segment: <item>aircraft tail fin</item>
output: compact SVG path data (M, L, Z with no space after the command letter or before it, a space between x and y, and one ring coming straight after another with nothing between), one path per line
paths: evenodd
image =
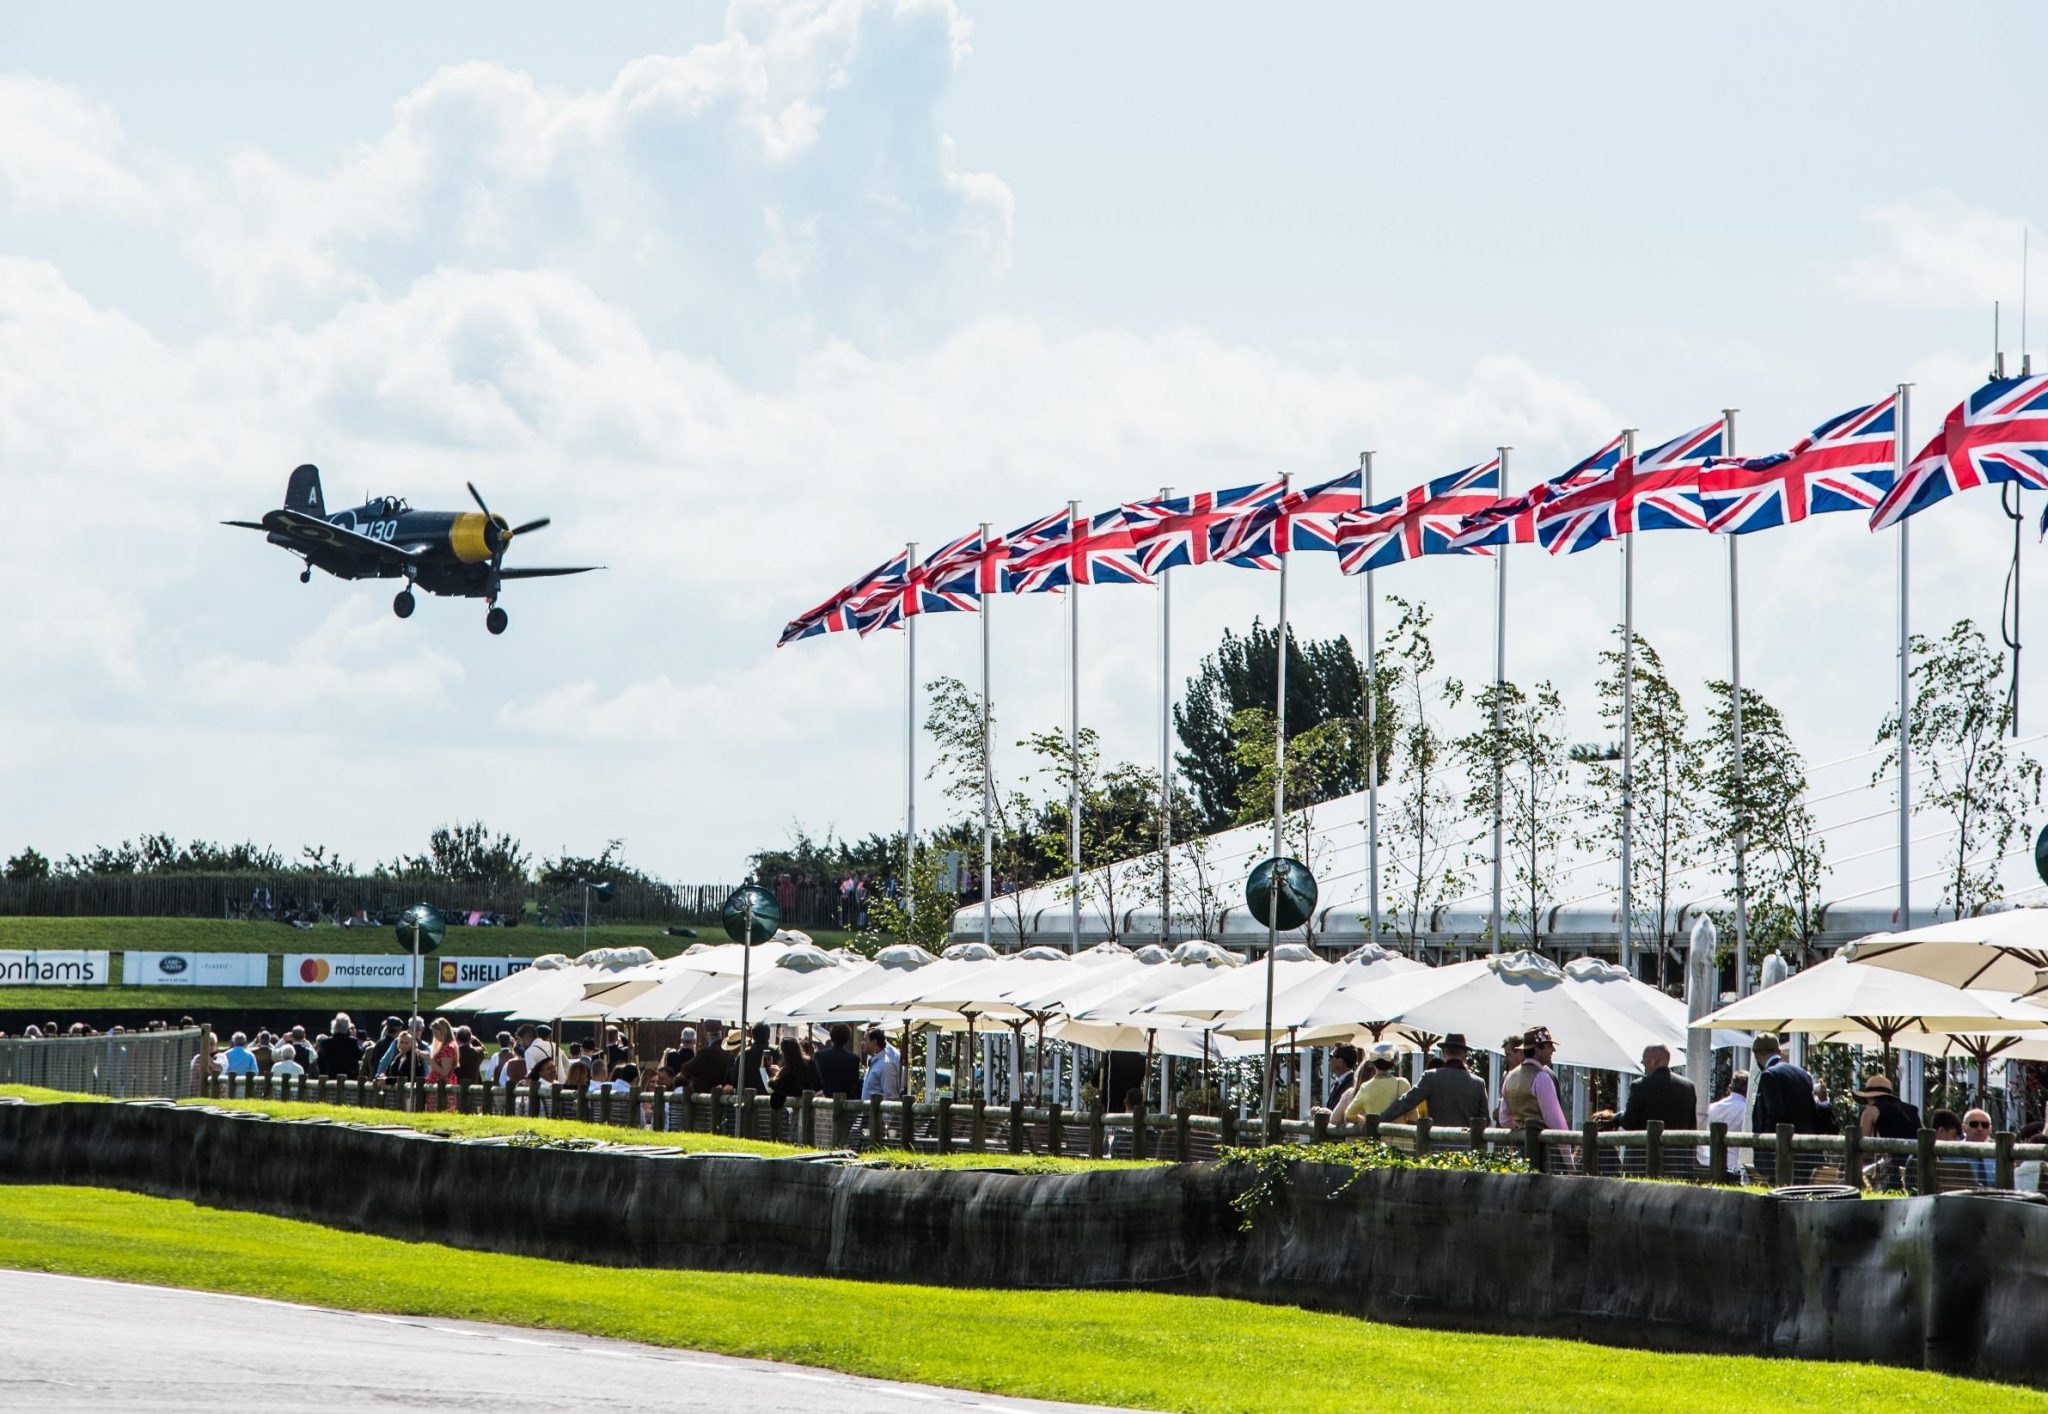
M283 504L286 509L294 510L325 519L323 494L318 469L314 465L306 464L298 466L291 474Z

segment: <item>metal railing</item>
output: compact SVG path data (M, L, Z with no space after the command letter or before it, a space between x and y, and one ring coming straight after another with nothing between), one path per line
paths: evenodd
M1654 1121L1645 1131L1434 1126L1429 1123L1332 1126L1325 1120L1277 1120L1265 1134L1255 1120L1177 1112L1112 1112L964 1101L855 1100L806 1094L774 1105L766 1095L688 1094L679 1090L579 1091L528 1081L497 1085L393 1084L313 1077L238 1076L209 1078L201 1089L205 1098L307 1101L379 1110L563 1119L654 1131L713 1134L817 1148L1201 1162L1235 1146L1374 1140L1409 1154L1513 1155L1537 1173L1734 1185L1932 1193L1981 1188L2039 1191L2048 1163L2048 1144L2020 1144L2005 1131L1989 1142L1937 1141L1931 1129L1911 1140L1796 1134L1786 1125L1769 1134L1732 1133L1718 1121L1707 1130L1667 1130Z
M15 1084L116 1098L168 1097L181 1098L191 1094L191 1067L202 1043L201 1029L155 1032L127 1032L95 1036L0 1039L0 1084Z

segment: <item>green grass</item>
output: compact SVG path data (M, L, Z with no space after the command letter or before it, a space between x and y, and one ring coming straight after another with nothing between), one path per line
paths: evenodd
M392 932L386 929L344 929L326 924L306 931L273 923L181 918L85 917L9 917L0 917L0 950L108 950L118 978L124 951L262 952L277 956L289 952L396 952ZM405 990L328 991L277 986L226 989L132 988L117 985L77 988L0 987L0 1008L45 1011L56 1017L75 1010L136 1009L155 1015L200 1015L207 1009L287 1010L294 1016L340 1007L359 1011L403 1012L411 998ZM555 951L575 955L584 949L581 930L524 926L512 929L451 927L440 952L449 956L534 956ZM671 956L698 941L723 942L718 925L694 925L698 938L671 937L659 924L606 924L590 929L590 947L646 946L658 956ZM848 935L840 929L808 930L822 947L840 947ZM422 989L423 1008L458 995L429 986Z
M401 1126L463 1138L514 1135L550 1140L563 1139L598 1140L627 1145L674 1147L692 1151L790 1156L816 1151L798 1146L685 1131L661 1132L590 1122L437 1112L409 1114L403 1111L330 1104L236 1099L231 1101L179 1100L181 1106L208 1106L258 1113L289 1120L321 1119L339 1122ZM883 1150L865 1162L891 1168L964 1170L999 1169L1035 1173L1075 1172L1137 1166L1126 1160L1099 1160L990 1152L941 1155ZM80 1098L39 1090L34 1097L49 1099Z
M108 1097L69 1092L28 1085L10 1084L0 1084L0 1097L11 1097L34 1103L58 1103L71 1102L104 1103Z
M772 1157L815 1152L790 1145L692 1132L661 1132L593 1122L436 1112L422 1113L327 1104L236 1099L232 1101L180 1100L182 1106L204 1105L267 1115L286 1120L320 1119L338 1122L398 1126L463 1138L518 1136L544 1140L591 1140L629 1145L673 1147L691 1151L757 1153Z
M389 1313L538 1326L1018 1396L1186 1411L1349 1411L1379 1403L1480 1411L1711 1409L1719 1411L1860 1407L1900 1410L2048 1410L2048 1396L2026 1389L1873 1366L1632 1352L1569 1341L1423 1331L1252 1303L1148 1293L980 1291L773 1276L591 1267L350 1234L310 1224L104 1190L25 1186L0 1189L0 1266L160 1284Z

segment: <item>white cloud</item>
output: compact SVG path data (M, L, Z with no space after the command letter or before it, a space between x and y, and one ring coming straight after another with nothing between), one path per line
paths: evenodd
M2028 226L2026 219L1973 205L1949 192L1937 191L1912 199L1876 204L1866 209L1865 216L1883 237L1882 247L1853 261L1838 274L1839 283L1857 296L1889 303L1933 308L1989 311L1993 300L2002 301L2017 325L2022 233Z

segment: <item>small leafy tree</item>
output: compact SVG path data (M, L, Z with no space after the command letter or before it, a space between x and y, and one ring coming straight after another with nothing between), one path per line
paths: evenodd
M1156 782L1152 773L1126 762L1103 770L1098 735L1093 728L1082 728L1074 751L1065 732L1034 732L1021 743L1040 761L1039 774L1052 787L1039 809L1034 847L1045 865L1045 877L1060 878L1058 897L1074 898L1072 874L1080 870L1080 897L1102 909L1109 938L1117 938L1123 912L1143 886L1144 868L1124 862L1157 848ZM1080 817L1078 862L1072 852L1069 790L1078 770Z
M1655 947L1658 985L1665 985L1670 949L1669 926L1679 878L1701 859L1704 845L1696 821L1697 802L1705 781L1701 748L1691 737L1686 708L1653 646L1639 634L1634 638L1632 721L1632 799L1629 817L1631 852L1631 935L1636 945ZM1594 830L1581 841L1582 847L1600 854L1617 848L1623 826L1623 781L1619 761L1592 760L1589 775L1598 802L1590 818ZM1597 687L1602 723L1617 731L1623 719L1624 653L1618 645L1602 651L1603 673Z
M1824 839L1805 800L1808 782L1802 755L1789 736L1778 709L1747 686L1742 693L1742 769L1737 772L1733 747L1732 688L1726 680L1710 681L1707 734L1701 744L1709 811L1704 840L1718 873L1732 880L1736 843L1743 840L1749 937L1759 957L1765 948L1794 952L1810 963L1819 926L1819 889L1827 873Z
M1503 827L1504 924L1526 931L1529 947L1535 947L1542 902L1555 889L1568 820L1578 808L1568 768L1564 707L1555 686L1545 680L1530 694L1512 682L1490 684L1473 698L1483 725L1456 740L1455 749L1465 767L1468 784L1464 807L1469 815L1490 820L1495 807L1498 774ZM1498 704L1501 728L1496 733L1491 720Z
M1024 938L1023 886L1041 879L1039 842L1032 827L1041 810L1027 794L1014 787L1005 790L996 781L990 753L985 749L979 696L956 678L944 677L927 684L930 702L924 727L937 746L926 777L940 781L943 795L972 833L977 870L984 790L993 791L992 832L993 870L998 880L1015 885L1008 893L996 892L994 906L1003 911L1016 939ZM991 706L991 738L994 714Z
M878 894L870 903L871 920L877 930L939 955L946 947L957 900L942 887L937 850L920 849L913 862L908 887L901 898L894 899Z
M1389 677L1389 697L1399 712L1375 721L1376 734L1383 723L1392 733L1392 761L1402 787L1381 818L1383 854L1395 893L1398 936L1413 953L1429 912L1451 901L1466 887L1466 877L1455 852L1458 799L1450 783L1455 746L1447 736L1435 709L1459 705L1465 689L1457 679L1436 676L1437 661L1429 633L1432 617L1424 604L1389 596L1399 616L1374 664L1377 672Z
M1326 851L1314 828L1318 805L1336 795L1331 783L1345 778L1363 754L1364 724L1359 717L1332 717L1288 737L1285 746L1286 796L1288 806L1280 831L1283 846L1314 873ZM1238 813L1238 823L1272 821L1276 758L1273 715L1267 708L1246 708L1232 718L1232 739L1245 781ZM1313 926L1304 926L1305 937L1313 938Z
M1915 765L1925 766L1926 778L1914 791L1913 812L1945 814L1954 828L1945 860L1943 902L1963 917L2000 897L1999 862L2013 840L2024 835L2026 808L2041 803L2043 766L2007 740L2013 709L2003 684L2008 667L2003 653L1992 649L1973 620L1959 620L1941 639L1911 636L1913 694L1908 739ZM1887 748L1872 783L1892 779L1899 757L1899 724L1896 709L1880 725L1876 741Z
M50 861L30 845L5 862L4 877L9 881L30 881L50 878L52 872Z
M495 881L525 877L530 856L509 833L493 836L481 820L437 827L431 833L426 854L400 857L387 867L390 873L403 877L427 877L467 882Z

